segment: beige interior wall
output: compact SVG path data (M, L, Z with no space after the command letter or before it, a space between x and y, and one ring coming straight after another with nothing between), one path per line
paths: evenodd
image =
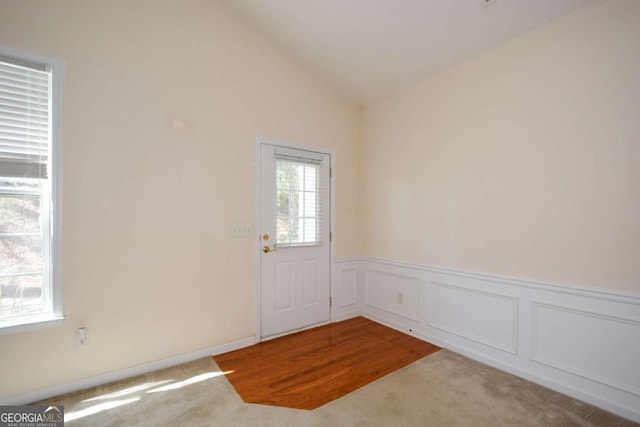
M255 334L255 259L253 239L229 237L229 224L253 224L255 215L255 141L258 136L335 149L337 161L336 212L337 256L357 255L357 147L359 136L359 109L239 20L219 2L207 0L50 0L0 1L0 44L65 60L67 66L64 102L64 320L63 327L0 337L0 397L12 396L243 339ZM87 326L90 342L77 350L74 346L74 329ZM180 133L169 125L174 117L183 120L188 128Z
M633 0L600 1L530 34L438 73L365 110L360 123L358 109L212 0L123 0L0 0L0 44L63 59L67 64L64 104L64 282L66 319L60 328L0 337L0 397L20 394L245 338L255 333L254 252L250 239L229 237L230 223L254 223L255 137L261 136L335 149L337 153L337 256L365 255L629 293L640 294L640 105L640 54L640 3ZM75 349L73 331L82 325L89 328L89 344ZM169 125L173 117L186 121L187 130L179 133Z
M363 251L365 255L438 266L640 295L640 2L633 0L598 1L557 21L467 61L444 69L399 93L368 108L364 114L364 145L362 163Z

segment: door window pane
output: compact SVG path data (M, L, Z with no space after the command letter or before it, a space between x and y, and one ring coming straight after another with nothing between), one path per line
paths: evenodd
M319 200L321 193L318 185L320 168L318 164L309 163L280 159L276 159L276 244L280 247L289 247L315 245L320 244L320 232L318 228L318 223L320 215Z

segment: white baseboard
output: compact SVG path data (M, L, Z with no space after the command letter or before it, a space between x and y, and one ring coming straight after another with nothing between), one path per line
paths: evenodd
M332 321L339 321L361 315L440 346L586 402L640 423L640 370L636 367L640 356L640 297L555 284L548 284L380 259L351 257L336 260L332 298ZM20 405L154 371L209 356L223 353L256 344L255 336L238 341L48 388L21 395L0 399L0 405Z
M348 295L347 313L366 317L505 371L529 380L640 423L640 370L636 367L640 356L640 297L556 284L549 284L365 257L336 262L336 303L344 309L345 305L339 297ZM348 286L346 293L340 286ZM353 302L354 288L357 301Z
M61 395L88 388L124 379L200 359L206 357L225 353L231 351L250 346L256 343L256 337L249 337L244 339L230 343L220 345L193 352L116 371L79 380L51 387L20 395L0 399L0 405L24 405Z
M336 316L332 318L331 323L339 322L362 316L362 314L358 312L356 313L351 313L343 315Z

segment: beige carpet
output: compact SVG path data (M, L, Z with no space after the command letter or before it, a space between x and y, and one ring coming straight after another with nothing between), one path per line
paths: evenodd
M445 350L441 350L342 398L311 411L282 408L244 403L210 357L190 363L48 400L42 404L61 404L65 406L66 425L73 426L330 426L603 426L611 427L639 425L622 418Z

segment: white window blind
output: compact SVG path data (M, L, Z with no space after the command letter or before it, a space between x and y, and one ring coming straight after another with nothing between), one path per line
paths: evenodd
M0 55L0 176L7 177L38 178L46 178L50 144L50 115L51 73L46 65L31 62L11 57Z
M60 208L52 204L52 175L60 176L50 169L53 146L52 120L53 91L53 70L51 65L25 58L37 57L25 52L24 57L12 56L11 49L1 49L0 54L0 328L10 331L14 327L61 318L61 300L59 296L59 280L54 281L54 260L59 252L54 253L53 236L59 236L60 230L54 219ZM56 69L56 78L60 77L60 64Z
M324 214L323 209L326 190L322 185L320 175L323 160L320 156L316 158L310 153L309 157L302 157L286 152L289 150L277 150L275 154L276 182L276 246L280 248L318 245L322 244L323 231L322 227Z

